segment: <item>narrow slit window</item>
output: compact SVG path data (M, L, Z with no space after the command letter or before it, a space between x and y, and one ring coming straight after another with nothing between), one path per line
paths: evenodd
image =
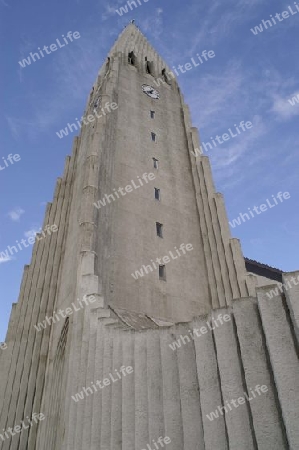
M155 117L155 111L151 110L150 113L151 120L152 119L156 118Z
M161 197L160 196L160 189L156 188L154 188L155 192L155 199L159 201L160 201Z
M154 158L153 158L153 165L154 169L158 169L158 159Z
M151 132L151 138L153 142L156 142L157 138L156 134L153 132Z
M165 265L159 265L159 279L165 281L166 281L166 269Z
M163 226L162 224L157 222L156 224L156 228L157 236L161 238L163 238Z
M131 65L136 66L136 58L133 51L132 51L128 53L128 63Z
M162 76L164 80L167 84L171 85L171 83L169 79L167 73L166 75L166 70L165 67L162 71Z
M148 60L148 59L149 58L145 57L145 70L147 74L149 74L153 76L153 62Z

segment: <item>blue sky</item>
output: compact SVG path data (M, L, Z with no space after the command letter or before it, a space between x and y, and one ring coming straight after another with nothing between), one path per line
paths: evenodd
M191 1L140 0L141 6L120 17L115 10L126 3L120 0L105 2L85 0L57 2L0 0L2 81L0 165L9 153L20 155L21 160L0 171L1 194L0 217L0 252L41 227L46 203L52 199L56 178L62 174L65 156L70 154L73 136L58 139L57 132L83 113L87 97L98 71L117 36L131 19L135 19L138 26L170 66L184 65L204 50L216 52L214 58L178 77L186 101L190 106L194 126L199 128L202 141L207 142L243 121L252 121L253 127L209 152L216 187L225 197L228 214L230 221L280 192L290 192L291 198L234 228L231 233L240 239L245 256L288 271L299 269L297 254L299 246L298 199L299 135L298 130L299 102L293 106L287 101L299 93L298 53L299 12L256 35L249 31L263 20L289 9L293 2L249 0ZM24 264L30 263L31 251L31 247L21 251L10 261L0 260L1 305L0 326L0 341L4 340L12 302L17 300ZM79 31L81 38L22 69L18 62L40 47L47 46L62 38L68 31Z

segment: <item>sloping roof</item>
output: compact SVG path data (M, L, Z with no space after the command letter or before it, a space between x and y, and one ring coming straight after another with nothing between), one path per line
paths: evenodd
M260 263L260 262L246 258L245 259L244 257L245 261L246 270L257 275L265 277L282 283L282 270L275 268L272 267L268 265Z

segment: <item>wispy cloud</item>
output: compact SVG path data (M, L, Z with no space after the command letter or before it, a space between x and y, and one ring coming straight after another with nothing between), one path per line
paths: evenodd
M20 218L25 212L22 208L18 207L15 208L7 213L7 215L11 220L16 222L20 220Z
M258 6L262 4L264 0L228 0L225 2L221 2L217 0L209 3L207 8L206 2L199 2L195 5L191 3L189 10L186 11L186 20L190 20L190 17L196 17L201 16L197 32L194 36L188 51L189 56L193 56L197 50L208 43L214 45L224 38L233 33L238 26L246 21L247 22L258 15Z
M202 141L207 143L212 136L220 135L235 124L239 124L241 120L253 122L253 128L209 152L214 174L221 191L236 190L236 186L246 186L234 196L244 195L244 191L254 191L258 188L278 185L276 180L284 178L290 180L286 175L284 165L291 166L287 160L291 154L295 165L298 158L295 150L297 142L294 136L289 136L288 145L280 142L277 136L277 121L282 123L296 113L288 110L299 109L291 106L287 101L289 92L294 92L296 81L292 76L285 80L281 73L270 66L264 67L264 62L250 68L244 68L244 62L235 59L215 68L211 65L201 78L194 70L189 85L191 93L187 99L193 113L193 123L199 128ZM265 172L264 167L269 164L269 157L271 153L272 170ZM259 179L258 184L252 183L252 179ZM207 66L201 69L206 70ZM289 151L293 148L294 152Z
M138 25L140 25L141 31L145 33L150 32L152 36L156 39L158 39L161 35L163 31L163 9L161 8L156 8L153 14L145 16L147 18L144 18L138 21Z
M108 3L106 4L104 13L102 13L101 17L102 21L105 21L110 18L116 15L116 9L120 6L126 5L126 1L124 0L116 0L112 3L114 4Z
M253 144L257 140L266 132L267 132L267 128L263 122L261 117L256 116L252 119L253 127L245 132L230 140L229 144L227 146L227 151L218 150L217 154L217 158L216 167L221 166L221 168L226 168L232 164L232 163L236 163Z
M111 36L116 31L103 27L100 31L93 29L85 31L81 34L81 38L72 45L44 61L39 61L40 64L47 64L49 78L51 75L51 84L48 88L49 94L45 90L39 91L36 90L34 85L26 90L25 94L26 98L27 110L26 118L17 116L7 115L6 119L12 135L16 139L25 135L34 140L40 137L42 133L51 132L54 126L60 127L60 120L63 125L66 119L61 119L66 112L70 111L70 120L74 118L74 111L81 103L79 114L83 110L85 102L91 87L98 73L99 65L104 63L107 52L107 48L112 45ZM29 71L22 77L30 77L30 71ZM24 41L24 48L28 49L28 43ZM100 56L102 53L102 61Z
M192 95L191 101L192 109L197 112L198 120L201 130L209 126L209 133L215 131L219 131L219 128L224 127L226 122L227 127L233 119L233 115L239 110L231 108L233 104L237 105L244 101L244 97L245 73L242 69L240 62L236 60L232 60L227 63L225 68L215 73L205 73L205 76L198 79L193 80L195 95Z
M3 255L0 254L0 264L3 264L8 262L12 260L13 258L11 256L7 256Z

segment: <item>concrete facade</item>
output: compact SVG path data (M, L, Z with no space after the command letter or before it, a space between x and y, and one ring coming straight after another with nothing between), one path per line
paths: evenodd
M100 112L105 105L114 103L118 106L94 122L83 126L79 137L75 138L72 156L67 158L64 174L57 182L53 202L48 205L44 225L58 224L58 232L34 244L31 264L25 267L18 303L13 306L6 342L8 349L0 354L0 431L16 426L26 417L41 412L46 416L44 421L0 442L0 450L24 450L143 449L161 436L169 436L172 450L257 449L299 449L298 291L296 287L270 300L267 294L269 287L256 288L254 276L247 273L239 241L231 237L223 197L215 191L208 157L194 157L192 152L200 146L198 132L192 125L188 108L175 80L157 87L155 83L167 66L135 25L130 23L124 30L112 48L91 91L84 116ZM131 274L179 247L191 243L194 249L166 264L166 281L159 279L158 267L136 280ZM268 391L211 421L207 415L256 386L267 385ZM134 372L76 402L71 398L95 382L117 372L123 366L131 366ZM38 332L34 326L84 298L88 305ZM190 336L191 331L212 322L220 314L229 314L229 321L193 340ZM154 173L155 179L117 199L115 192L141 178L144 173ZM159 99L152 99L141 90L144 83L159 90ZM175 351L169 346L182 335L190 338ZM98 208L93 204L111 194L116 198ZM157 236L156 223L163 224L163 238ZM161 200L155 199L155 188L160 189ZM153 158L158 159L158 169L153 166ZM146 57L151 73L147 73Z

